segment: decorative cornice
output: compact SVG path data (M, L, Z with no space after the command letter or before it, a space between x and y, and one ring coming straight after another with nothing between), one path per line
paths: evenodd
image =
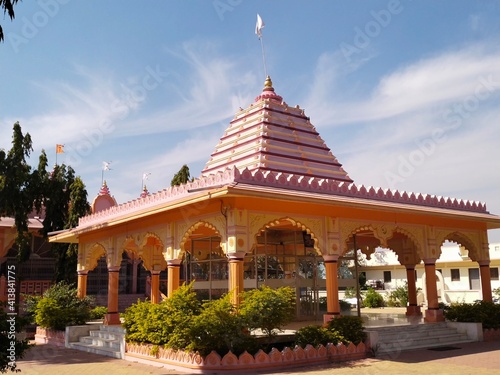
M370 186L359 185L321 178L282 173L270 172L265 172L258 170L250 172L246 169L242 171L235 171L235 182L256 185L309 192L367 199L372 200L440 208L481 213L488 214L485 204L481 202L471 201L432 195L378 188Z
M263 186L270 188L291 190L337 196L358 198L375 201L453 210L485 214L489 214L484 203L425 194L385 189L336 181L322 178L258 170L250 171L246 168L242 171L232 168L221 172L201 177L185 184L168 188L153 194L127 202L81 218L79 222L79 227L98 224L134 213L138 213L177 202L191 196L197 192L242 184Z

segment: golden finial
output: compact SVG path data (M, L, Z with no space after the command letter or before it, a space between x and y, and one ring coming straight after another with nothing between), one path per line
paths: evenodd
M266 78L264 86L264 88L273 88L272 86L272 82L270 77L269 74Z

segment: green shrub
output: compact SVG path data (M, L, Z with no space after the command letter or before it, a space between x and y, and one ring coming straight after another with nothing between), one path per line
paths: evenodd
M236 354L241 354L246 350L250 352L257 352L259 345L255 336L250 331L259 328L269 337L273 336L275 330L280 329L294 318L294 307L295 291L290 288L280 288L276 290L266 287L242 293L243 300L237 312L230 301L230 295L226 295L219 299L206 302L201 306L191 285L179 288L170 298L158 304L154 305L147 301L143 302L139 301L127 309L123 315L124 321L123 325L127 331L126 341L131 342L150 343L158 346L163 345L167 348L197 351L202 355L208 355L213 349L223 356L230 350Z
M261 329L266 336L270 339L277 333L276 331L281 329L295 318L295 290L289 287L283 287L276 289L265 286L242 293L242 301L238 312L249 330Z
M185 349L189 344L189 329L190 323L194 316L198 315L200 311L200 304L192 287L192 284L182 286L169 298L163 301L159 304L153 304L148 301L143 302L139 301L127 309L123 315L124 321L123 325L127 331L126 341L139 342L145 342L160 345L165 345L170 348L175 349Z
M352 287L347 287L345 290L344 294L344 298L356 298L356 289Z
M28 324L32 324L35 323L36 310L38 302L39 302L42 297L43 296L37 295L22 295L22 296L24 303L24 310L25 314L24 315L28 321Z
M200 314L194 317L189 328L190 338L190 343L186 349L199 352L202 356L206 356L213 350L217 351L221 356L231 351L236 355L242 354L246 349L249 353L256 352L258 348L258 344L255 336L250 334L244 325L242 319L236 312L234 307L231 302L230 295L228 294L221 299L209 301L204 303Z
M337 331L333 331L321 326L314 325L310 325L301 328L295 332L295 344L305 348L305 346L309 344L317 348L320 345L326 346L329 343L337 344L344 341L346 339Z
M444 310L444 318L450 321L463 322L478 322L482 323L483 329L496 329L500 328L500 305L485 301L481 301L470 304L466 303L453 303Z
M95 306L90 312L90 319L93 320L99 320L104 319L105 315L108 314L108 310L107 307L103 306Z
M406 281L404 286L402 286L398 287L391 291L388 297L387 306L392 307L406 307L408 303L408 285Z
M383 307L384 305L384 299L382 295L377 292L372 288L368 288L364 296L363 303L364 307L374 308Z
M350 311L351 309L351 304L348 302L344 300L339 300L340 310L343 311Z
M366 332L364 331L363 322L361 318L356 316L340 316L329 321L326 326L327 329L335 333L339 337L343 337L342 342L345 344L352 342L357 345L358 344L366 339Z
M36 323L42 327L57 330L64 330L66 326L73 325L78 325L85 324L90 318L92 299L88 297L81 299L77 295L77 289L73 286L64 282L59 282L48 289L41 298L37 300L36 308L34 308Z
M493 295L496 299L500 299L500 286L499 288L493 289L492 293Z

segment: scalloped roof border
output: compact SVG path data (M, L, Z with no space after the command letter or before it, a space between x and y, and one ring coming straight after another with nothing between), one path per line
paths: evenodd
M252 171L245 169L241 171L235 168L209 175L200 177L191 182L178 186L170 187L142 198L136 199L81 218L79 222L79 226L89 225L137 211L143 211L162 204L179 200L192 194L194 191L233 185L237 183L243 183L251 185L258 185L276 188L343 196L398 203L488 214L485 203L426 194L378 188L321 178L277 172L256 170Z

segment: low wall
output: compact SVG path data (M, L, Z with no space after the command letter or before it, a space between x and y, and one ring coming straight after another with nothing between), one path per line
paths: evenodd
M366 358L369 352L367 346L363 343L356 345L351 343L347 346L343 344L335 345L329 343L326 347L321 345L317 349L308 344L305 349L298 346L292 349L286 348L280 351L274 347L268 354L261 350L254 355L245 352L238 356L230 352L222 357L214 351L204 358L199 354L160 348L155 355L150 355L153 345L126 343L125 359L131 361L137 361L154 365L165 364L177 368L188 369L197 373L211 373L215 371L228 373L247 372L254 370L263 370L288 367L295 367L353 360Z
M493 341L500 340L500 329L487 329L483 330L483 341Z
M44 328L37 326L35 336L35 344L49 344L54 345L60 347L65 347L65 331L58 331Z

